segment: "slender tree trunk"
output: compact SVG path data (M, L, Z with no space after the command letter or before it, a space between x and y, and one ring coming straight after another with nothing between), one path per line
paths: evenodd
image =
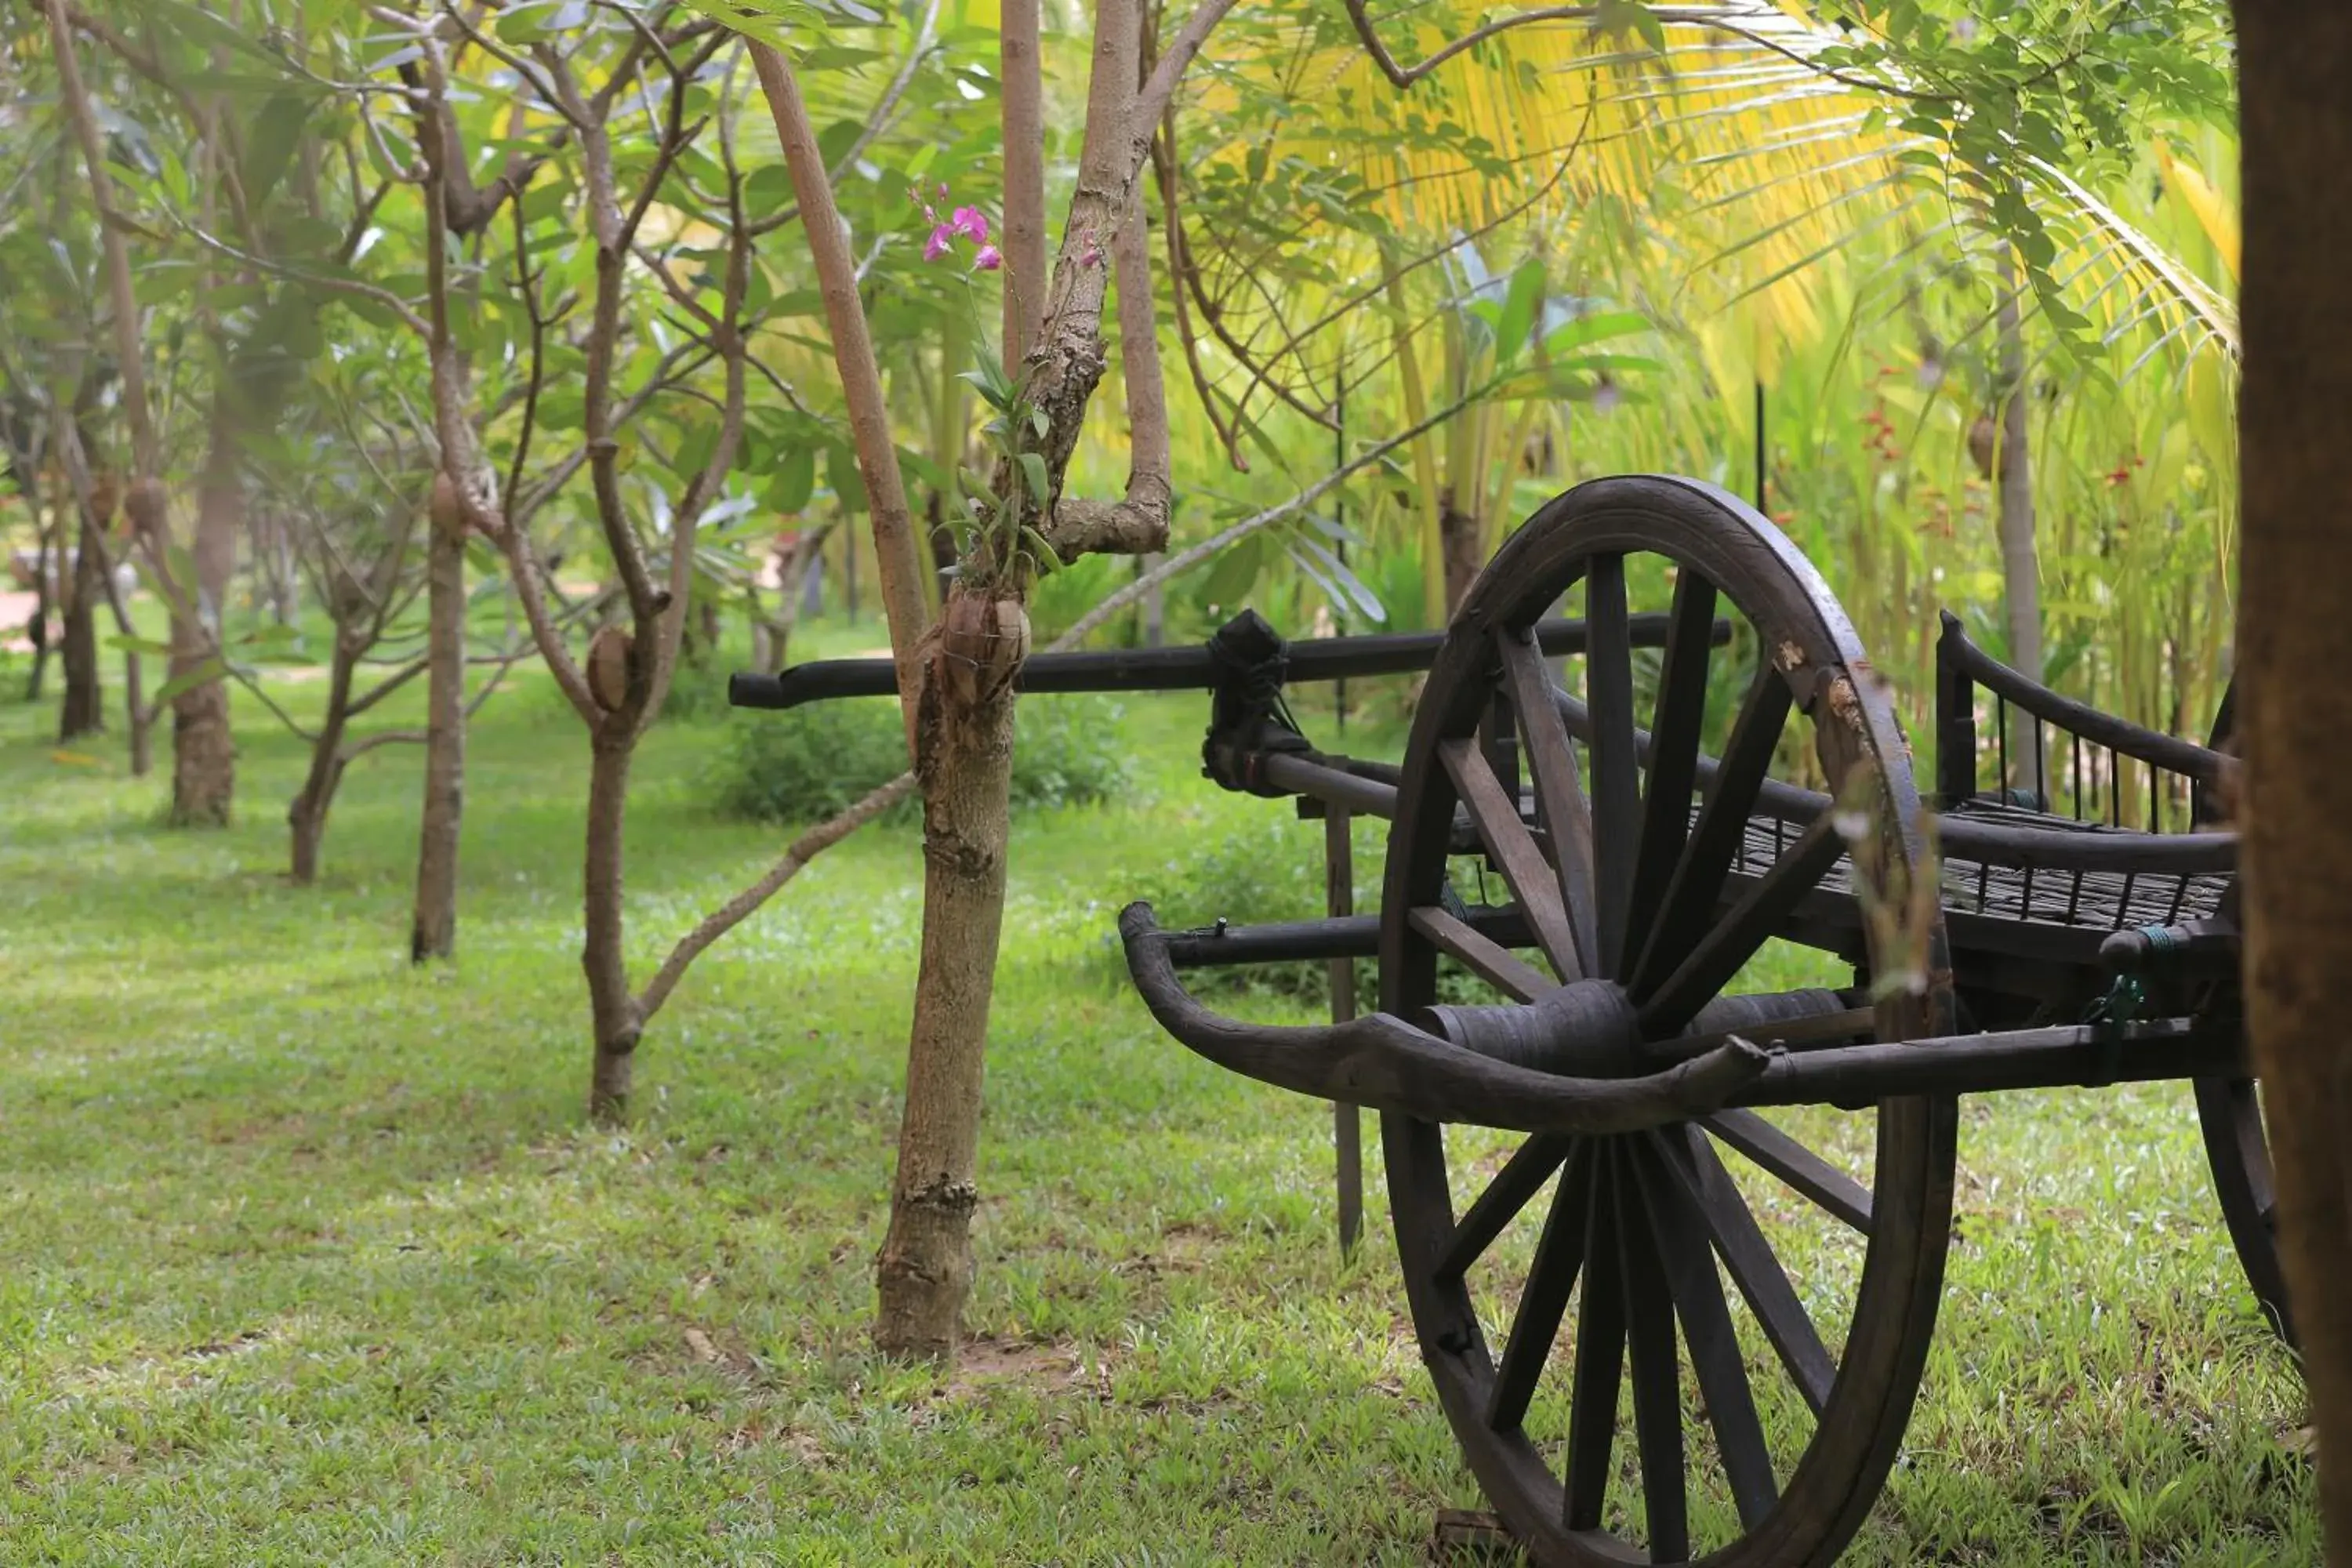
M412 962L450 957L454 952L467 718L465 709L465 525L452 492L444 505L438 494L446 481L436 474L427 557L428 625L428 710L422 822L412 938Z
M103 693L95 615L96 603L103 592L101 555L96 538L98 530L86 515L81 521L69 596L64 606L61 648L64 679L58 738L61 743L103 730ZM66 509L69 502L60 502L59 516L70 515Z
M593 1054L589 1114L593 1121L609 1124L624 1121L628 1108L634 1055L643 1025L627 981L623 930L624 826L632 742L625 738L614 743L600 734L593 746L583 883L584 937L582 962L591 994Z
M1481 529L1477 518L1456 506L1451 488L1443 492L1439 521L1445 588L1445 605L1448 619L1466 595L1483 563Z
M2025 379L2024 346L2014 266L2004 251L1999 271L2000 300L1996 323L2000 355L1995 392L2000 411L1995 468L1999 498L1998 529L2002 560L2011 664L2029 679L2040 682L2042 672L2036 531L2028 424L2029 403Z
M27 705L39 702L51 646L49 629L57 596L54 591L59 575L56 555L58 543L60 511L40 526L37 535L35 580L36 606L26 631L35 652L23 699ZM37 519L39 511L37 499L33 502Z
M196 582L179 585L182 595L194 597L173 626L172 671L175 679L211 658L211 644L222 637L226 592L244 508L232 389L216 390L208 455L199 487L198 515L194 551ZM179 826L226 826L232 817L235 759L226 679L215 678L183 691L173 699L174 753L173 821Z
M331 658L326 712L311 751L311 762L302 786L289 806L288 816L291 838L289 879L295 886L308 887L315 884L329 811L346 766L342 745L360 645L340 630Z
M925 800L925 892L920 966L889 1227L878 1259L877 1343L890 1354L951 1356L972 1271L969 1221L977 1202L976 1161L986 1032L1002 919L1014 705L1011 684L968 700L961 683L941 678L927 682L919 724L919 777Z
M1004 0L1000 9L1000 60L1005 267L1001 342L1005 370L1014 372L1034 343L1044 310L1047 288L1040 0Z
M2237 0L2244 215L2241 449L2244 549L2238 661L2245 770L2242 810L2248 1022L2278 1178L2280 1231L2318 1441L2319 1498L2334 1564L2352 1563L2352 1058L2345 1052L2344 979L2352 970L2352 622L2345 587L2352 530L2342 499L2352 492L2352 302L2342 285L2352 241L2352 9L2283 0Z

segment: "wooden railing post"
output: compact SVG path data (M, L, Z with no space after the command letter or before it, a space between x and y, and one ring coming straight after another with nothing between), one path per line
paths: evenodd
M1362 1204L1361 1111L1358 1106L1335 1102L1333 1115L1339 1236L1343 1257L1352 1253L1360 1237ZM1327 913L1335 918L1353 914L1351 813L1344 806L1331 804L1324 813L1327 872ZM1355 1018L1355 961L1345 957L1327 960L1332 1021L1337 1025Z

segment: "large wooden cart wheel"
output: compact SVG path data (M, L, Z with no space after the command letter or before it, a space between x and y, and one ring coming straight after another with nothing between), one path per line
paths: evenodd
M1928 869L1906 743L1843 612L1798 550L1748 506L1697 481L1634 477L1590 482L1553 500L1504 545L1459 610L1417 710L1389 852L1381 942L1383 1008L1433 1021L1442 952L1521 1001L1580 977L1596 1016L1616 1010L1642 1042L1674 1038L1698 1015L1740 1016L1722 1002L1765 939L1835 904L1848 911L1849 951L1885 978L1873 1015L1844 1014L1848 1036L1895 1041L1950 1032L1951 998L1940 910L1902 889ZM1393 1218L1418 1337L1446 1415L1485 1492L1537 1561L1552 1564L1698 1562L1773 1568L1832 1563L1865 1518L1896 1455L1928 1349L1948 1238L1957 1108L1940 1097L1895 1100L1853 1110L1737 1111L1624 1136L1524 1136L1388 1114L1382 1127ZM1460 805L1486 847L1485 862L1454 861L1459 885L1500 867L1554 973L1500 952L1446 912L1450 836ZM1579 746L1528 628L1580 583L1590 631ZM1786 725L1802 732L1841 805L1834 814L1776 827L1758 804ZM1646 737L1637 735L1637 661L1625 628L1630 604L1671 596L1672 623ZM1864 922L1816 889L1855 875L1847 843L1897 905ZM1511 771L1530 773L1538 830L1523 826ZM1717 767L1699 764L1702 737L1729 717ZM1786 994L1753 1005L1758 1018L1790 1017ZM1853 999L1816 990L1814 1011L1849 1009ZM1711 647L1716 617L1735 616L1733 642Z
M2276 1230L2275 1185L2258 1083L2252 1077L2193 1079L2195 1101L2216 1194L2232 1243L2249 1283L2268 1321L2289 1343L2295 1342ZM2224 694L2208 744L2217 750L2226 747L2233 730L2234 687ZM2225 912L2233 920L2238 917L2235 882L2225 899Z

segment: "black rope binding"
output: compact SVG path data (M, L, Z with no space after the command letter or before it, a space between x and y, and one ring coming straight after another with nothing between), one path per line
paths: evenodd
M1262 759L1268 754L1311 754L1315 749L1300 731L1286 705L1283 690L1287 661L1285 641L1262 616L1245 608L1211 637L1205 647L1216 670L1211 721L1202 749L1203 774L1227 789L1279 798L1287 793L1266 785L1262 778Z

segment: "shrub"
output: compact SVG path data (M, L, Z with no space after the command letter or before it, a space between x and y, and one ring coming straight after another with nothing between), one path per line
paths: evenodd
M718 806L727 816L765 821L816 821L836 814L905 769L904 731L895 700L856 700L816 703L778 713L738 714L709 782ZM1118 722L1122 710L1108 700L1055 695L1025 701L1019 705L1011 799L1016 809L1089 804L1109 798L1126 786L1129 771ZM897 810L910 816L917 808L911 796Z

